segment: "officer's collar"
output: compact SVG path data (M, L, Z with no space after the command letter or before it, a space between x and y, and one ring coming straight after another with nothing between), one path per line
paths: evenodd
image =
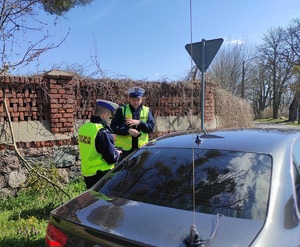
M112 133L113 133L112 129L110 127L104 119L99 116L93 115L92 116L90 121L93 123L98 123L102 124L105 129L107 129Z
M100 116L92 115L91 118L90 122L91 121L93 123L101 123L105 122Z

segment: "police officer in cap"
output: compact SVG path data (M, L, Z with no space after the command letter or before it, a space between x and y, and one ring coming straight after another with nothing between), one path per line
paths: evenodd
M121 151L115 149L113 132L108 124L110 120L113 116L115 109L118 108L118 104L116 104L110 101L102 100L97 100L95 110L89 122L82 125L78 132L79 153L81 160L81 169L87 189L89 189L110 170L114 167L114 163L116 163L120 157Z
M147 143L149 138L148 134L153 132L155 127L155 123L154 118L149 108L149 107L143 105L142 103L145 90L139 87L133 87L128 90L128 98L129 104L122 106L118 108L111 123L111 127L116 135L116 139L115 146L123 149L123 151L120 160L121 160L138 148Z

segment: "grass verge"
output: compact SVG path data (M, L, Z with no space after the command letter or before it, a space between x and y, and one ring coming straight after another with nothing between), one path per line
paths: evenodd
M46 190L42 192L38 190L28 190L20 191L16 196L7 198L1 198L0 203L0 247L45 247L45 234L46 228L49 218L50 211L70 199L67 196L60 192L56 191L49 186ZM75 197L85 191L85 185L82 179L80 179L65 186L64 189L71 198Z

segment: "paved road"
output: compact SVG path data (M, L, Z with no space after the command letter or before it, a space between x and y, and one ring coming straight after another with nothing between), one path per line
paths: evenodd
M280 129L284 128L295 129L299 129L300 132L300 127L298 126L292 126L285 123L276 123L260 122L255 122L255 126L259 128L275 128L279 129L280 127Z

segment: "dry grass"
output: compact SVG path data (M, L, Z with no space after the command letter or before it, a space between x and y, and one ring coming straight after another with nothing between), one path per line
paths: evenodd
M237 97L222 89L218 88L216 90L216 111L215 113L218 120L218 128L231 128L250 127L254 126L253 120L254 122L254 115L251 106L246 101L239 97Z

